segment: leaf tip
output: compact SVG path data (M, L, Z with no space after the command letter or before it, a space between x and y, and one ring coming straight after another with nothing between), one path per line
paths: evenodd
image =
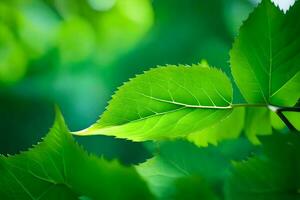
M55 116L54 120L55 118L54 124L64 125L65 127L65 121L62 113L60 108L56 103L54 106Z

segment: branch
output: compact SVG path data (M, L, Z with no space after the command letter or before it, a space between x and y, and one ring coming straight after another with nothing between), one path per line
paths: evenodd
M300 112L300 107L283 107L271 105L269 105L268 108L277 114L280 118L285 124L288 128L290 131L294 132L298 131L297 130L294 126L287 118L283 113L284 112Z

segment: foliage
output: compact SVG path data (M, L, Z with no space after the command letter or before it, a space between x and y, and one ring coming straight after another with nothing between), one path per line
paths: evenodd
M247 107L271 107L274 112L274 106L294 106L300 96L300 68L298 60L299 45L297 45L300 28L292 23L293 19L298 18L300 3L298 2L285 15L270 0L264 0L255 10L243 24L231 50L231 64L232 74L247 103L241 104L233 103L232 87L226 75L211 67L206 64L202 64L190 66L168 66L152 69L124 84L116 93L98 122L94 125L76 134L83 135L93 135L97 134L108 135L139 141L153 140L186 136L200 131L226 118L231 111L237 107L246 107L246 135L255 143L259 143L255 137L256 134L269 134L271 130L270 112L260 108L260 112ZM253 125L257 126L254 120L260 120L257 115L265 118L265 123L258 129L253 130ZM286 23L283 35L279 30L282 26ZM127 106L122 108L123 103ZM290 39L296 37L295 41ZM260 37L265 41L261 42ZM263 27L267 28L266 32Z
M66 126L59 110L57 109L55 123L49 133L42 142L26 152L21 152L21 154L7 157L3 156L0 157L0 171L1 175L0 182L0 193L1 199L76 199L83 197L93 199L135 199L139 198L146 199L151 199L151 194L143 181L133 168L122 167L117 161L110 162L87 153L74 141ZM115 188L116 192L110 192L110 188Z
M255 149L246 139L242 139L226 141L217 146L211 146L204 148L200 148L186 141L176 141L159 143L157 150L154 154L154 157L141 164L136 167L138 171L147 181L153 193L161 199L171 199L178 191L176 190L177 184L181 185L185 181L193 181L198 182L200 178L203 185L199 187L208 188L203 192L213 191L220 196L223 196L222 186L225 179L228 177L231 160L239 160L245 158L255 151ZM235 150L240 149L240 152ZM186 179L183 177L189 177Z
M82 39L82 32L86 32L86 28L77 28L79 21L94 27L91 18L91 13L97 13L95 21L101 20L103 11L95 10L92 4L97 2L98 6L102 4L111 4L104 13L110 13L117 4L111 5L116 0L66 0L57 2L52 0L26 1L27 14L31 17L21 25L27 29L26 33L35 41L29 45L39 45L41 40L51 41L57 31L56 27L51 27L53 16L58 16L59 24L70 26L75 30L77 34L69 33L70 37L81 36L71 40L70 48L59 48L67 45L46 48L41 54L34 54L32 50L25 49L26 55L29 59L24 75L16 81L5 84L0 83L0 98L1 108L0 122L1 130L9 130L11 134L2 134L0 149L1 153L16 153L21 150L25 150L40 139L51 125L53 116L53 103L59 105L71 130L81 130L91 124L104 109L116 87L129 78L146 70L152 66L169 64L184 63L188 64L195 63L204 58L208 60L212 65L217 66L228 72L229 51L234 36L243 19L245 19L255 4L250 0L212 0L208 2L204 0L196 1L192 0L138 1L120 1L128 2L122 10L126 16L136 16L141 22L134 21L141 34L138 38L133 38L133 26L128 27L128 32L118 28L112 23L108 23L112 28L106 27L110 32L109 37L117 37L112 41L100 35L102 39L98 43L91 46L82 43L90 44L88 37ZM113 158L117 158L129 163L136 162L137 157L145 159L143 144L102 136L93 137L76 137L77 141L85 146L87 150ZM24 41L26 37L19 37L19 24L15 17L14 13L22 12L24 2L19 0L2 0L0 8L0 20L16 37L18 45L28 44L29 40ZM82 51L87 51L86 46L90 46L92 55L82 59L62 59L62 54L66 55L82 46ZM120 48L121 44L125 43L125 39L118 38L119 35L123 38L132 37L134 41L130 47L124 49ZM114 51L110 52L97 50L104 41ZM125 26L124 18L117 15L114 18L115 22ZM6 75L11 76L18 75L17 71L10 70ZM150 27L144 27L149 19L153 22ZM22 58L21 54L13 51L17 56L15 61ZM17 65L6 65L5 68L9 69ZM35 30L44 32L40 34L33 34ZM103 63L110 58L114 58L112 62ZM146 10L150 10L148 17L142 17L147 13ZM93 28L93 35L97 35L97 31ZM65 11L68 15L59 15ZM0 42L0 49L4 44ZM64 27L59 25L59 30ZM4 55L0 53L2 59ZM109 58L104 58L106 54ZM84 16L80 13L84 12Z
M300 120L299 116L300 80L299 40L300 26L297 22L300 16L300 0L285 14L269 0L262 0L242 25L230 51L231 77L218 68L209 66L206 61L191 65L166 65L151 69L131 79L119 88L98 121L88 128L81 131L72 132L73 135L85 136L98 135L112 136L138 142L153 141L145 144L154 156L133 167L127 167L86 153L73 139L58 110L54 126L43 142L31 149L18 155L0 157L0 197L7 199L133 199L204 199L211 200L224 199L228 200L243 199L300 199L299 190L299 132ZM83 47L77 49L75 58L66 53L65 59L79 59L90 53ZM66 24L61 36L64 43L60 48L64 49L69 46L64 34L74 27ZM78 23L79 28L87 27L85 34L90 35L86 24L75 18L70 18ZM237 98L239 93L245 98L244 102ZM90 45L94 44L92 40L84 44Z
M1 53L0 84L12 84L18 81L24 76L26 71L31 71L28 68L30 63L40 57L46 56L53 51L57 51L59 57L55 57L57 65L65 66L70 64L74 65L89 59L94 61L100 66L109 64L126 52L144 35L151 26L153 22L153 10L148 0L114 0L109 2L95 1L69 0L56 2L51 0L47 1L31 0L24 2L16 0L8 1L0 2L0 9L1 13L0 17ZM15 74L9 72L11 66L15 66L14 68ZM136 12L141 12L141 14L136 14Z
M294 20L300 17L299 9L300 5L298 2L285 14L270 1L263 1L248 18L240 29L239 34L234 43L230 55L231 68L233 76L238 86L248 103L262 103L285 106L294 106L300 95L299 74L299 58L297 55L300 49L299 38L300 27Z
M92 135L97 134L113 135L121 138L125 138L137 141L142 141L146 139L150 139L154 140L184 136L192 132L200 130L227 116L231 112L227 109L232 101L232 89L229 80L224 73L216 69L213 69L200 64L191 67L183 66L170 66L155 68L133 79L120 88L113 98L100 120L93 126L79 133ZM189 126L192 122L194 126ZM218 107L220 109L213 109Z
M295 199L299 199L299 157L299 139L297 135L291 133L283 135L281 134L276 134L271 137L266 137L262 139L264 155L262 156L256 156L242 162L234 162L234 168L233 173L227 184L227 199L244 199L246 200L255 198L256 199L269 199L278 200L285 199L290 200Z

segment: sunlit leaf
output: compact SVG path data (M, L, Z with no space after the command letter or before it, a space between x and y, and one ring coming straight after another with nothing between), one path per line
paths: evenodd
M293 126L299 131L300 131L300 112L285 112L284 114Z
M244 130L246 135L251 142L255 144L260 144L260 140L256 137L259 135L268 135L272 134L272 130L270 112L267 108L247 108L246 110L245 121Z
M207 146L211 144L217 145L220 141L231 139L235 139L239 137L242 130L244 126L245 110L244 108L237 108L233 110L233 111L230 115L212 126L205 129L201 131L193 133L187 136L188 140L194 143L199 146Z
M121 138L125 138L137 141L152 140L171 138L182 137L194 132L199 131L212 125L222 119L231 113L232 90L230 82L226 75L217 69L194 65L193 67L185 66L175 66L159 67L146 72L132 79L121 87L119 89L113 97L99 121L88 129L75 133L81 135L112 135Z

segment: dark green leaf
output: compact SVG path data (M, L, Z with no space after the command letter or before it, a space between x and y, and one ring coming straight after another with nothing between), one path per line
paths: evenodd
M198 176L188 176L190 177L185 177L177 179L175 182L175 193L172 197L172 199L177 200L216 200L218 199L213 191L203 178L202 178Z
M228 175L229 171L228 170L231 160L239 160L248 156L253 150L253 148L247 140L240 138L242 139L223 142L216 146L211 146L204 148L199 148L191 143L183 141L164 142L159 145L157 154L146 162L136 167L138 171L147 181L153 193L157 195L160 198L169 198L174 195L176 191L175 182L179 178L196 175L202 177L205 182L210 185L211 189L216 192L222 193L222 184L224 180Z
M234 43L230 56L233 76L238 86L248 103L260 103L280 105L293 106L300 96L300 44L300 25L297 20L300 18L300 3L298 0L293 8L289 10L286 15L269 0L264 0L259 5L244 23L240 29L239 34Z
M82 196L92 199L151 199L151 195L145 184L133 168L123 167L115 161L113 162L108 162L103 159L92 155L88 155L84 150L75 143L65 124L61 114L58 110L54 126L44 140L33 148L18 155L5 157L6 156L0 156L0 199L16 199L20 200L24 199L77 199Z
M299 157L300 151L300 142L298 133L290 133L285 135L279 134L275 134L271 136L266 136L261 139L264 150L264 156L256 156L246 161L240 162L235 162L232 176L227 184L227 200L234 200L293 200L300 199L300 195L299 191L300 185L299 181L300 179L300 161Z

